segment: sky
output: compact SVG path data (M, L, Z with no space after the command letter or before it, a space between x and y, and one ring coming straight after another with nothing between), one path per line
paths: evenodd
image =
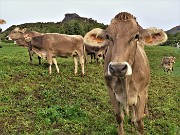
M13 25L17 25L26 23L45 22L58 22L62 21L66 13L76 13L82 17L91 18L98 21L99 23L110 24L111 20L115 17L115 15L121 12L128 12L135 16L138 22L143 28L154 27L160 28L166 31L176 26L180 25L180 0L0 0L0 19L5 19L7 23L0 26L4 30Z

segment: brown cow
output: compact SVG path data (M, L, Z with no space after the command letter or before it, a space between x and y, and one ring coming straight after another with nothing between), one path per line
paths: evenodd
M33 50L28 47L28 43L23 39L21 38L22 36L22 34L27 34L32 37L35 36L43 35L44 34L34 31L29 31L25 29L27 28L21 29L18 27L17 27L13 30L12 30L6 38L8 40L13 40L15 43L16 44L20 46L27 47L28 49L29 56L30 60L30 64L32 64L32 57L35 52L33 52ZM42 57L38 56L39 64L41 64L41 58Z
M163 43L167 40L167 35L163 30L155 28L144 29L139 25L134 16L126 12L121 13L117 14L105 31L98 35L104 35L108 41L109 46L105 58L105 62L104 75L105 79L109 92L111 102L115 109L117 122L118 122L118 135L124 135L123 123L124 115L124 111L129 115L129 108L131 105L132 119L137 129L140 134L144 134L144 125L143 118L147 111L148 88L150 81L150 69L147 56L144 50L144 45L155 45Z
M172 73L173 69L173 65L175 62L176 58L172 56L168 56L170 57L163 57L161 63L162 68L163 66L164 72L166 72L171 71Z
M81 72L83 77L84 73L84 46L83 37L79 35L70 35L53 33L43 34L45 35L36 36L32 37L27 34L23 35L25 41L29 43L30 44L29 47L40 56L43 58L47 58L49 65L49 74L51 74L51 67L53 63L55 64L57 72L59 72L59 69L57 65L56 56L65 57L73 56L74 58L75 68L74 72L76 76L77 72L78 64L78 58L79 56L79 61L81 65L82 72Z

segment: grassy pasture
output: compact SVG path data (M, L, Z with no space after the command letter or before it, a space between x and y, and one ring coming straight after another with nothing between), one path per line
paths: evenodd
M99 65L95 63L86 65L85 68L86 75L84 77L80 77L80 68L77 76L73 76L74 68L73 58L58 58L57 60L60 68L60 72L58 75L56 72L55 66L52 67L52 75L48 75L48 66L46 60L42 60L42 65L38 65L38 60L35 54L32 65L29 64L29 57L26 48L19 47L9 43L2 43L3 48L0 48L0 134L5 135L72 135L103 135L116 135L117 131L114 111L112 106L110 103L103 77L103 66ZM180 63L180 50L170 47L154 46L156 47L145 47L150 62L151 72L151 83L149 89L149 116L144 118L145 126L145 133L148 135L176 135L180 134ZM173 74L164 73L160 66L160 63L163 56L169 56L172 55L176 57L176 61ZM137 134L135 129L130 122L129 118L125 117L124 127L127 135L133 135Z

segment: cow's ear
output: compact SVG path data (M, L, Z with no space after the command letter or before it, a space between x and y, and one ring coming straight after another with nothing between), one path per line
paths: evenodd
M143 30L142 35L142 39L145 45L155 45L164 44L162 43L166 42L167 38L167 34L161 29L159 29L152 27L154 28L150 28Z
M106 35L105 30L99 28L95 28L93 29L87 33L85 34L84 39L84 43L90 46L100 46L98 47L102 46L106 46L107 44Z

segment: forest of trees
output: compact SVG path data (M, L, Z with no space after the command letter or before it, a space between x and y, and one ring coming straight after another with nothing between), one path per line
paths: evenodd
M178 41L180 45L180 32L175 33L177 34L166 34L168 35L168 39L166 43L164 45L168 46L172 46L176 47L176 43L178 43Z

